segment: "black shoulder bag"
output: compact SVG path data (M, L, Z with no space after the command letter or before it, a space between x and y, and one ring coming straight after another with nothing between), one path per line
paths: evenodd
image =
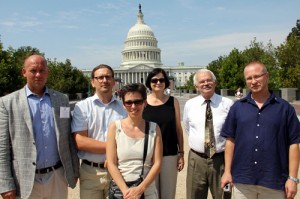
M137 180L125 182L128 187L135 187L142 183L143 179L144 167L145 160L146 158L148 145L149 129L149 122L146 121L145 128L145 137L144 144L143 161L143 165L142 170L140 176ZM123 199L123 195L122 192L113 180L111 180L109 187L109 199ZM144 192L140 198L140 199L144 199Z

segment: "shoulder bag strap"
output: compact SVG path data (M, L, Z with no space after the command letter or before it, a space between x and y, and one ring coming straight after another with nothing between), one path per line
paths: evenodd
M145 136L144 145L143 160L143 165L141 173L141 177L143 176L144 170L144 165L147 154L148 145L149 129L149 122L147 121L145 121Z

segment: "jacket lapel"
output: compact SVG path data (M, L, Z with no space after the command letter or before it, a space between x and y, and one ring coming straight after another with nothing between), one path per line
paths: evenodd
M24 88L20 90L19 95L19 106L21 110L20 111L24 118L24 120L31 134L34 135L33 130L32 118L31 117L30 108L28 102L28 100L26 95L25 86Z

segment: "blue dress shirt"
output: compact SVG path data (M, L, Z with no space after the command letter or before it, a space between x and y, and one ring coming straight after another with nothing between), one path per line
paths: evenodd
M49 167L53 166L60 160L58 150L54 122L53 113L50 98L47 87L44 93L41 97L31 92L27 85L26 87L26 93L28 100L33 126L34 135L35 139L37 154L37 163L36 167L37 169Z
M258 185L273 189L283 190L289 173L289 145L300 142L300 124L293 107L286 101L277 97L271 92L271 95L260 110L252 98L250 93L244 98L236 102L231 108L227 117L220 136L233 138L235 145L231 172L233 179L233 183L240 183L245 184Z

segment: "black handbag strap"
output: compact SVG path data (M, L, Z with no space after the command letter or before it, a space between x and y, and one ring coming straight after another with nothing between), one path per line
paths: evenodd
M146 159L148 146L149 129L149 122L147 121L145 121L145 136L144 145L143 160L143 164L141 174L140 176L142 177L144 172L144 164Z

